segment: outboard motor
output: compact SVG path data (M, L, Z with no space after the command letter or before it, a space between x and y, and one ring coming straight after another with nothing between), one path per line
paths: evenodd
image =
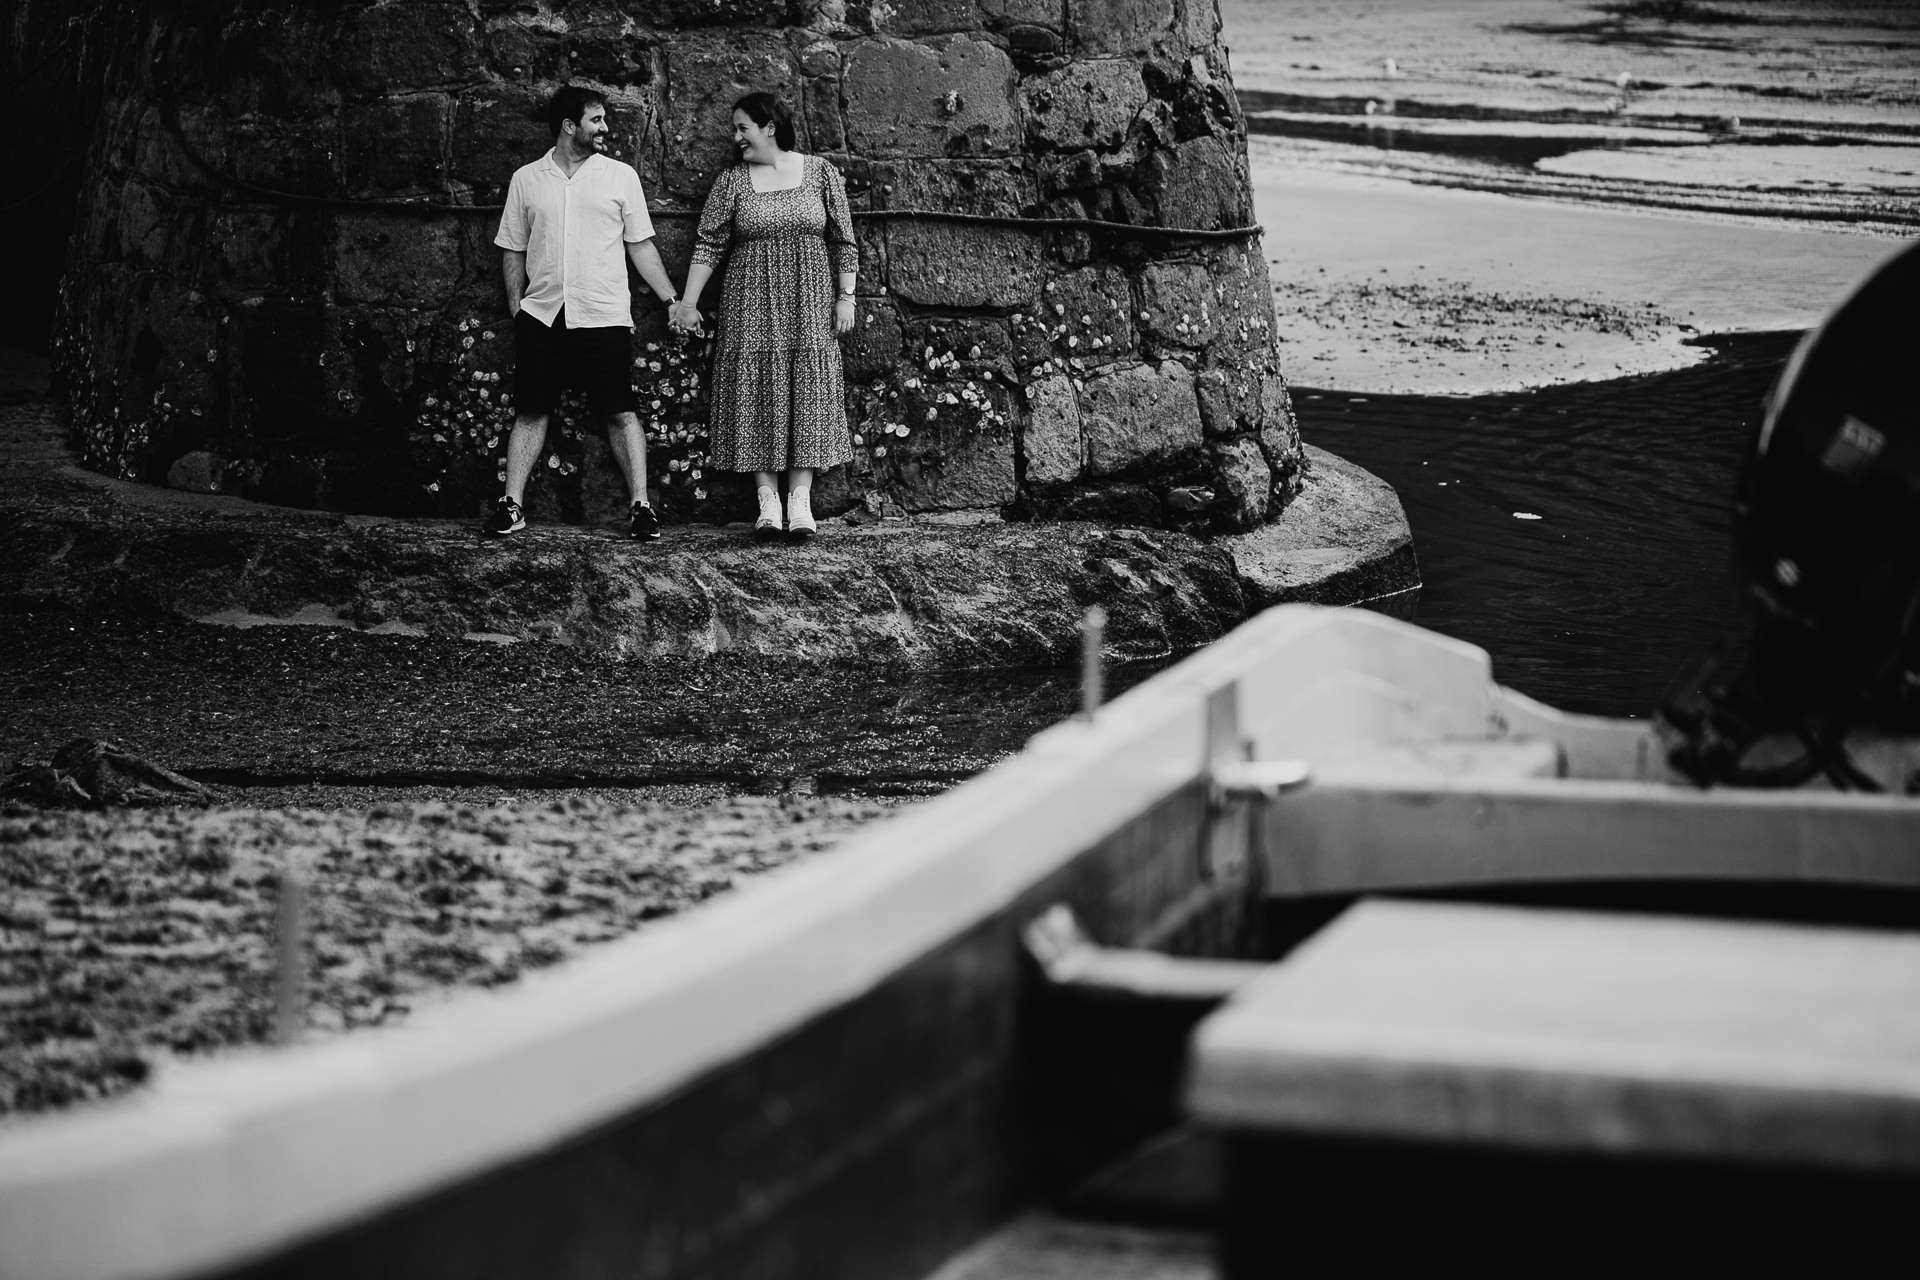
M1914 729L1920 715L1920 562L1920 244L1918 240L1883 264L1798 346L1769 398L1761 429L1738 482L1733 522L1734 572L1753 623L1749 651L1733 674L1669 702L1662 715L1685 739L1670 756L1674 767L1701 784L1794 786L1822 772L1840 789L1879 789L1847 756L1844 739L1857 728ZM1805 754L1769 768L1747 765L1747 754L1762 738L1785 733L1798 738Z

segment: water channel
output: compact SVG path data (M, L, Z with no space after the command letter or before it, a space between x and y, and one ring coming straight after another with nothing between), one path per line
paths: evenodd
M1706 339L1712 358L1692 368L1657 375L1477 397L1358 395L1306 387L1294 389L1305 438L1372 471L1395 486L1409 517L1424 580L1416 623L1487 648L1498 681L1565 710L1616 716L1652 715L1666 690L1723 642L1738 643L1742 617L1731 578L1729 533L1732 492L1739 464L1758 427L1762 404L1798 334L1761 334Z

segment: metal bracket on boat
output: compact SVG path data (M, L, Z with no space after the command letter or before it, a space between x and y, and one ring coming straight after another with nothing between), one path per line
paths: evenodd
M1305 760L1229 761L1215 766L1210 775L1211 799L1218 808L1237 800L1271 801L1286 792L1300 788L1310 781L1311 769Z
M1238 720L1238 683L1229 683L1209 693L1206 706L1206 765L1210 805L1216 813L1236 801L1253 800L1268 801L1308 783L1311 773L1309 763L1303 760L1252 760L1253 743L1240 735Z
M1210 691L1205 704L1204 774L1207 806L1200 850L1199 874L1203 881L1242 879L1254 875L1259 826L1252 813L1253 802L1264 803L1305 784L1310 774L1307 762L1295 760L1258 761L1251 759L1254 743L1240 734L1237 681Z

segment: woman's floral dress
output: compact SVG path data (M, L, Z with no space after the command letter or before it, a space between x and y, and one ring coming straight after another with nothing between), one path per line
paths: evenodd
M842 174L830 163L807 154L799 186L781 191L755 192L744 161L722 172L709 194L699 224L693 261L713 266L727 258L711 382L711 454L715 467L744 471L779 471L791 468L826 468L850 461L853 452L845 411L841 355L832 325L837 275L857 270L858 256Z

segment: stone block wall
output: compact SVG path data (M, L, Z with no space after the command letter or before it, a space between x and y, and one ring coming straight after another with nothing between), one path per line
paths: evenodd
M112 20L96 127L56 320L55 353L88 463L118 476L369 513L475 515L497 492L512 409L512 351L493 236L506 181L550 145L543 103L559 83L586 83L608 94L618 154L646 184L669 273L683 279L699 203L728 154L728 108L742 92L768 88L794 103L802 148L831 158L847 178L862 248L857 331L844 344L856 460L817 481L818 506L863 513L994 507L1011 516L1096 518L1201 530L1241 530L1272 516L1297 476L1302 448L1272 341L1271 291L1251 216L1243 126L1221 47L1216 0L163 0ZM670 519L738 520L748 508L743 482L707 465L705 346L666 335L659 306L636 284L634 360L659 504ZM535 518L605 519L621 501L597 427L576 402L563 408L529 501Z
M69 235L84 180L85 142L97 117L97 87L103 62L102 24L93 6L78 6L71 0L10 0L0 21L0 167L10 176L0 200L0 242L9 247L8 305L0 308L0 343L36 350L46 350L65 257L60 249Z

